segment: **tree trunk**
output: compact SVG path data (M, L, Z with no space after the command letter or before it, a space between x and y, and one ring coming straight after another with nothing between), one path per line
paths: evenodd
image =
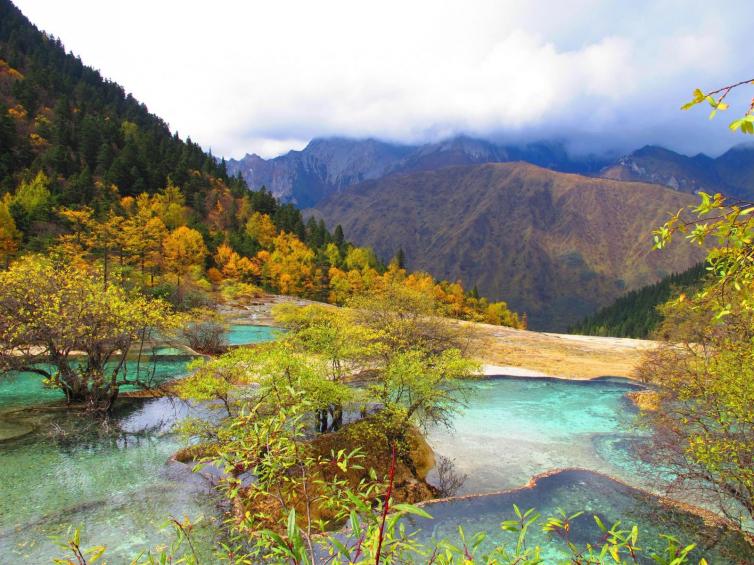
M332 406L330 410L332 417L332 422L330 427L330 431L335 431L339 430L342 426L343 422L343 409L342 405L338 404L339 405Z

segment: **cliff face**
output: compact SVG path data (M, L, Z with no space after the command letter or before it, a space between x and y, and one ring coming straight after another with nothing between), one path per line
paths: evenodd
M248 185L254 189L266 186L276 197L303 207L312 206L328 195L365 180L375 179L385 175L414 148L394 145L373 140L356 141L338 138L313 140L303 151L292 151L285 155L269 160L263 159L257 155L247 155L240 160L228 160L228 172L233 175L240 173L246 180Z

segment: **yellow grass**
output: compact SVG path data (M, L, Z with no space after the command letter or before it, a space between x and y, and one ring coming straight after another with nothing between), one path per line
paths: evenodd
M476 358L483 364L519 368L551 376L580 380L608 376L632 378L634 370L641 360L643 352L656 347L656 342L634 339L584 336L527 331L480 323L457 322L473 330L474 338L472 344ZM272 306L279 303L313 304L313 301L285 296L267 295L262 297L253 305L242 308L225 307L225 312L229 317L247 319L257 324L275 325L271 312Z
M656 343L651 341L620 338L608 338L547 333L519 330L484 324L467 324L477 330L474 343L476 357L485 364L522 368L552 376L574 379L590 379L603 376L633 377L634 370L641 360L643 352L655 347Z

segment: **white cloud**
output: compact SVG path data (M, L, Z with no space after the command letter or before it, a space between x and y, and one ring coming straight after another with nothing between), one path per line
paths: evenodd
M735 142L722 123L708 124L702 116L682 114L677 110L693 87L743 78L748 60L747 24L754 16L754 5L743 1L720 6L674 1L600 2L593 0L556 3L543 0L512 2L355 2L351 0L250 2L147 1L17 0L19 7L40 27L57 36L85 61L123 85L177 130L221 155L238 157L249 151L268 156L299 147L312 137L330 135L371 136L414 143L459 132L498 137L561 137L602 147L661 142L686 151L715 151Z

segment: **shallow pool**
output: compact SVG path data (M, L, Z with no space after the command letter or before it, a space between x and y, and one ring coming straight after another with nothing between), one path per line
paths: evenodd
M671 533L686 544L697 543L693 563L703 556L711 563L719 564L751 562L754 552L741 536L713 526L707 526L701 518L660 503L656 497L648 495L601 475L586 471L563 471L537 480L536 486L499 494L492 494L425 504L424 508L434 519L429 520L413 517L407 521L411 528L418 531L419 540L429 542L433 539L446 539L455 543L459 543L458 524L462 525L468 537L477 532L486 532L489 536L482 545L482 551L488 551L497 545L505 544L513 550L516 542L514 534L501 531L500 524L503 520L514 519L513 504L517 504L522 510L534 508L545 518L556 515L558 507L570 513L585 511L574 522L570 539L578 546L599 542L602 535L593 518L595 514L608 526L622 519L622 529L629 529L635 524L640 526L639 546L644 550L661 551L666 545L659 535ZM528 545L540 545L544 550L542 557L545 563L556 563L568 554L561 539L542 532L540 527L532 527Z
M167 460L180 446L178 439L170 432L174 423L194 410L187 403L167 398L153 399L122 399L107 426L85 415L76 416L68 412L34 408L18 409L6 415L33 428L29 434L0 444L3 474L0 484L0 555L13 556L23 563L49 563L52 556L59 554L49 536L64 535L69 524L83 529L83 543L108 545L109 563L125 562L138 551L170 539L170 534L159 531L168 518L189 516L193 521L203 516L212 520L216 513L212 490L206 480L191 471L189 466ZM215 527L208 521L200 536L210 536Z
M552 469L574 467L584 468L618 476L632 483L640 481L636 459L626 449L631 440L641 438L635 425L636 410L624 394L638 387L628 383L604 381L584 382L527 378L494 378L473 382L467 408L456 418L452 429L438 428L430 430L428 439L436 453L453 460L457 471L469 476L458 494L489 492L522 486L533 476Z
M64 394L57 388L44 386L42 378L38 374L28 373L17 373L0 377L0 411L7 407L26 406L64 399ZM155 386L185 374L187 364L191 358L185 355L177 356L149 358L144 358L141 362L129 361L126 364L129 379L133 379L138 375L151 386ZM120 387L122 391L127 392L139 388L130 385Z
M229 327L227 335L228 344L232 346L241 345L245 345L270 341L274 340L282 330L276 327L242 324L234 324Z
M44 386L38 374L22 373L0 379L0 459L3 468L0 484L0 555L15 562L46 564L60 554L50 536L64 535L69 525L82 528L82 545L102 544L108 547L108 563L128 563L140 550L171 540L171 531L159 531L170 517L204 519L195 537L198 547L210 547L201 540L216 535L218 513L214 492L202 476L192 473L189 466L168 460L182 445L171 429L177 421L201 409L172 398L138 399L119 398L112 419L105 425L91 417L68 410L61 401L65 398L60 390ZM177 348L162 347L155 350L156 356L127 364L130 379L138 374L153 386L184 375L190 358ZM245 326L243 330L232 335L237 342L250 343L274 339L273 328ZM120 389L126 391L135 388L127 386Z

